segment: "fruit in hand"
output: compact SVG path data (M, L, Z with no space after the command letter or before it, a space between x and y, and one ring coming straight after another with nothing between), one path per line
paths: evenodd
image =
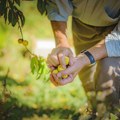
M58 68L58 72L65 70L62 66L63 65L59 65ZM64 79L68 77L68 75L63 75L62 78L64 78ZM68 62L68 64L69 64L69 63Z
M52 73L56 74L61 71L66 70L61 66L63 65L58 65L56 69L55 70L54 69ZM67 67L69 64L69 57L65 57L65 62ZM63 75L62 78L63 79L67 78L69 76L67 75Z
M52 71L54 72L52 73L57 74L58 72L58 70L56 69Z
M68 77L68 75L63 75L62 78L64 78L64 79Z
M65 69L61 66L63 65L59 65L57 68L57 69L59 72Z
M69 57L65 57L65 62L67 66L69 63Z

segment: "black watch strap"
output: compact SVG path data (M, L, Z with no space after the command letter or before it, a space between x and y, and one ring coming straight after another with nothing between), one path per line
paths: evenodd
M94 57L93 56L89 51L85 50L80 53L84 53L89 59L91 64L95 64L96 63Z

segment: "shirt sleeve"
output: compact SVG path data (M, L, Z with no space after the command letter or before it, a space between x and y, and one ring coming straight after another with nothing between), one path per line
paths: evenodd
M117 25L111 33L112 34L108 34L105 39L105 43L108 55L108 57L120 57L120 20Z
M47 0L46 3L47 17L48 15L49 20L54 21L67 21L69 15L70 16L72 14L73 8L72 4L70 0Z

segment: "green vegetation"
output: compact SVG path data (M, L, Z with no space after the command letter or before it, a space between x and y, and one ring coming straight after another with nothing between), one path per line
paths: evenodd
M37 56L37 61L35 54L31 60L30 52L34 51L35 45L37 40L53 39L53 36L50 24L46 16L41 16L36 7L36 1L29 2L29 5L26 0L21 3L21 7L17 7L23 11L26 18L25 25L22 30L23 30L24 39L22 39L18 26L13 27L10 25L4 23L3 17L1 17L0 22L0 120L66 120L86 120L90 119L93 120L94 115L90 116L91 110L88 109L86 97L80 81L78 77L74 80L74 82L68 85L59 87L55 87L49 80L49 73L44 60ZM106 111L106 113L103 119L108 120L117 120L116 114L111 113L109 114L106 110L105 105L101 103L97 108L100 113L96 113L101 117ZM71 20L69 20L68 25L68 32L69 40L71 40L71 24L70 26ZM116 112L120 112L119 108ZM110 119L107 118L110 114ZM36 74L37 76L38 80L36 80ZM46 68L44 72L43 68ZM34 75L31 73L37 73ZM101 93L99 97L101 99ZM39 51L44 52L45 51ZM32 72L31 69L29 69L32 68ZM15 0L18 1L20 0Z
M49 78L49 74L42 76L37 80L36 81L36 76L34 76L31 72L30 66L31 58L28 51L20 44L18 44L18 39L22 37L21 36L19 30L17 26L15 27L14 28L7 24L5 24L3 19L4 18L0 19L0 90L1 88L0 95L0 108L2 108L0 111L0 119L17 120L47 120L70 119L74 119L79 118L80 112L79 114L79 109L80 107L85 105L86 101L86 98L81 84L79 79L78 78L72 83L68 85L61 87L54 87L51 83L50 81L45 80ZM52 38L53 40L53 36L50 24L46 16L40 16L40 14L35 6L36 2L29 2L29 5L27 2L23 2L21 6L21 10L25 12L24 13L26 17L26 22L24 28L23 26L23 31L24 39L29 41L27 42L29 42L28 46L31 51L33 50L35 42L39 39L45 39ZM4 98L2 92L4 88L3 83L4 80L6 80L7 88L7 94L6 98ZM7 71L9 67L9 71L7 75L7 72Z
M85 97L83 89L78 78L76 78L75 82L63 87L55 87L49 82L51 81L45 82L44 83L44 78L40 78L39 80L36 80L36 77L31 73L30 66L30 62L29 55L22 46L17 43L17 39L16 41L12 40L14 41L10 43L12 44L5 43L4 47L1 48L1 55L2 55L0 59L0 75L1 91L2 93L3 85L2 87L2 82L5 78L5 77L8 67L10 71L6 80L7 82L7 89L11 91L11 98L9 98L7 102L3 104L1 104L4 108L2 112L1 111L1 115L4 115L7 111L9 109L11 110L7 112L10 114L9 118L13 119L11 120L16 120L19 115L19 119L22 118L26 118L26 119L30 117L34 119L34 118L39 117L45 117L46 119L46 116L51 118L55 117L57 117L53 119L60 118L61 115L63 117L61 118L66 118L71 117L79 111L80 106L83 106L86 101L86 97ZM1 95L1 99L3 99L2 97Z

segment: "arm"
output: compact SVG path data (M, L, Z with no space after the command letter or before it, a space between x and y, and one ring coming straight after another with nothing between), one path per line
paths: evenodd
M56 46L59 47L69 47L69 46L66 33L67 27L67 23L66 22L62 22L58 21L60 22L55 21L51 21L51 24L53 31L56 42Z
M52 27L56 42L56 46L69 47L67 40L66 30L67 28L67 24L68 16L70 16L73 10L72 2L69 0L65 0L63 3L63 0L51 0L49 1L50 0L46 1L46 3L47 15L49 19L51 22Z
M69 45L67 41L66 28L67 30L67 20L69 15L71 15L73 9L72 4L69 0L67 0L63 2L63 0L51 0L49 1L45 1L47 2L46 6L47 12L48 17L51 22L51 24L53 29L54 37L55 35L56 45L57 47L52 50L51 54L49 54L47 61L50 66L57 66L58 64L62 64L64 68L64 63L62 55L63 57L66 54L68 56L72 53L69 48ZM66 51L66 52L63 56L62 51Z
M94 57L96 61L102 59L106 57L120 57L120 20L117 25L111 33L106 36L104 40L101 41L97 44L89 49L88 50ZM87 62L86 65L90 64L91 63Z
M67 27L67 23L65 22L51 21L51 23L55 39L56 43L56 48L53 49L51 53L48 57L47 61L50 66L52 66L52 70L51 71L55 70L54 69L53 65L54 66L58 66L60 64L64 67L62 68L66 68L66 64L64 60L65 58L63 57L68 56L69 56L71 62L72 55L73 56L72 52L69 47L70 47L68 41L66 33ZM50 77L51 82L56 86L59 84L59 79L55 74L51 74Z
M84 53L80 53L75 59L74 57L74 61L75 61L72 66L71 66L65 70L58 73L57 76L58 77L60 77L67 74L68 76L69 74L69 77L65 79L62 79L60 82L61 85L64 85L69 83L73 81L75 77L79 72L80 71L86 66L90 65L90 62L88 58ZM105 40L100 41L99 43L87 50L88 51L91 53L96 61L106 57L108 56L107 53L106 47L105 44Z
M69 47L70 47L67 39L66 31L67 27L67 23L65 22L51 21L53 22L51 22L54 35L56 42L56 48L53 49L51 53L52 54L49 54L47 61L49 65L55 67L59 65L60 63L64 68L66 67L64 59L65 56L73 57L71 56L73 55L72 52Z
M94 57L96 61L102 59L106 57L120 57L120 20L117 25L111 33L112 34L108 34L105 39L101 41L97 44L89 49L88 50Z
M69 48L69 44L68 44L66 32L67 26L67 20L69 15L71 15L73 7L72 6L71 1L67 0L63 2L63 0L50 0L52 1L47 1L46 10L47 8L47 13L48 17L51 22L52 27L56 42L56 49L55 47L49 55L48 54L47 62L49 66L51 69L52 71L57 65L62 64L63 67L66 67L64 60L64 57L67 56L71 57L72 56L72 52ZM57 77L51 74L50 78L51 82L55 85L59 84L58 83L58 82L54 80L58 78L54 78Z
M100 41L98 44L97 44L89 49L88 50L93 56L95 60L96 61L104 58L108 56L107 53L107 52L105 44L105 40Z
M94 57L94 58L96 61L102 59L106 57L120 57L120 21L117 26L115 28L111 33L112 34L108 34L104 40L102 40L97 44L89 49L88 50ZM76 57L76 60L72 66L65 70L57 74L59 75L56 76L61 77L62 75L69 74L67 75L74 74L70 77L72 78L63 79L61 82L61 85L64 85L68 83L73 81L75 76L76 76L76 73L79 73L80 70L83 70L81 69L88 65L90 65L90 62L88 58L85 54L81 53Z

